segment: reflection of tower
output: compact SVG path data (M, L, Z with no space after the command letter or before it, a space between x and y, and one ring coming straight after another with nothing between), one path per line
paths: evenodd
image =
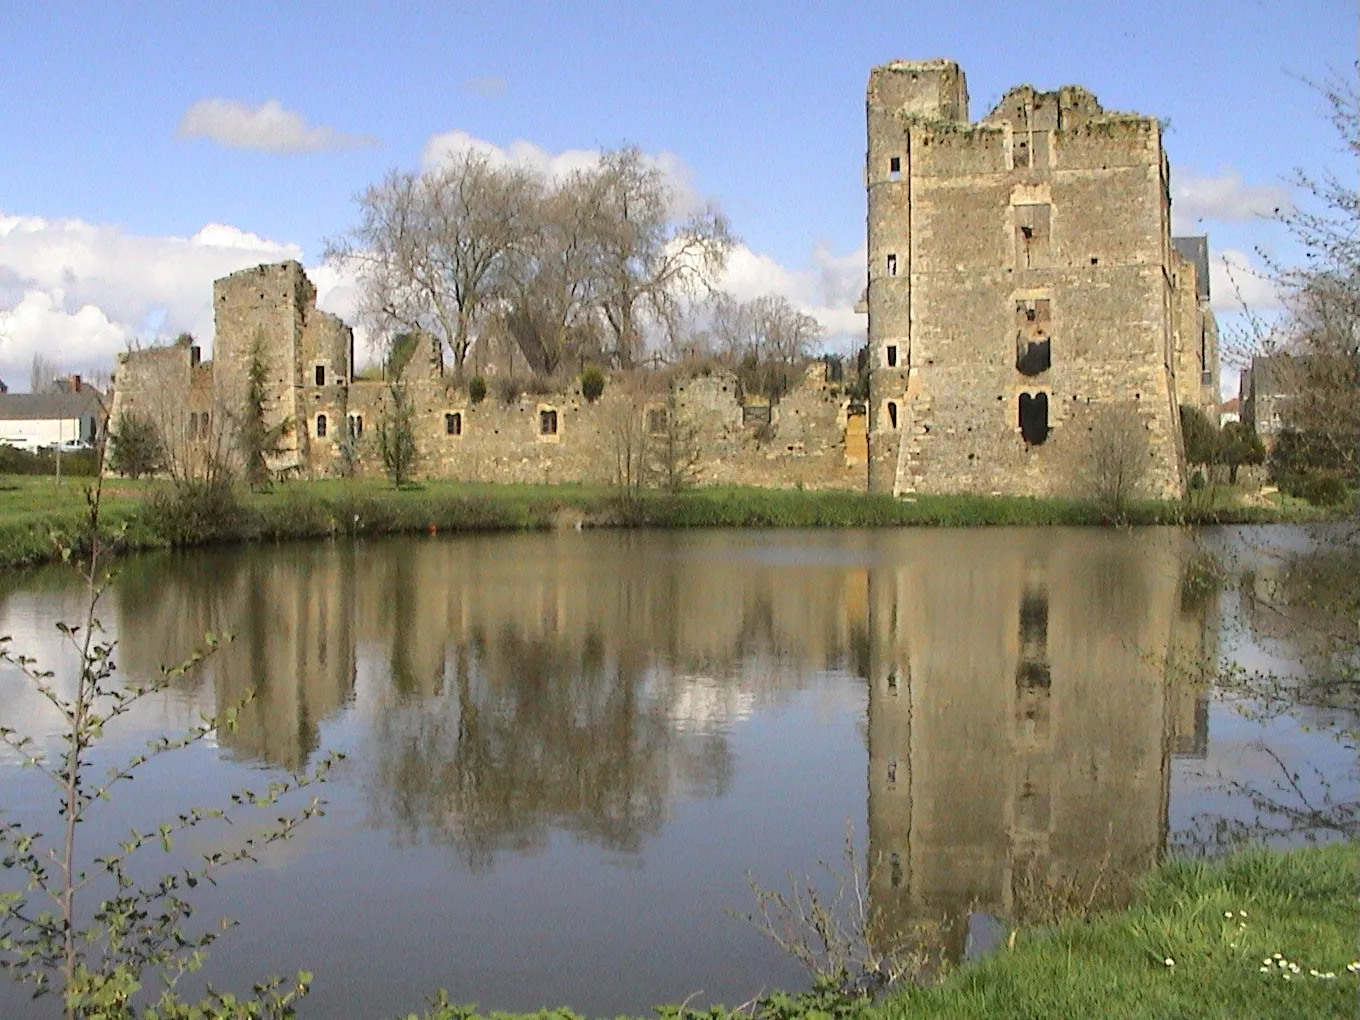
M1019 659L1015 672L1014 742L1016 773L1014 788L1012 839L1010 862L1012 878L1003 894L1013 892L1015 872L1029 873L1048 855L1051 820L1051 720L1052 674L1048 659L1049 600L1047 590L1041 585L1026 586L1019 608Z
M1119 896L1125 882L1153 861L1164 843L1171 717L1166 671L1176 605L1179 545L1169 533L1068 533L1058 543L1038 531L999 533L888 538L869 580L869 857L879 865L870 889L874 904L900 930L916 923L943 924L943 950L956 959L966 948L971 910L1025 916L1055 889L1085 894L1098 877L1103 895Z

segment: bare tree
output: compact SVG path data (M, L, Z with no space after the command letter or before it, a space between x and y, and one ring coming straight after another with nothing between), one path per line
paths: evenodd
M486 154L469 151L424 174L393 171L379 184L369 187L358 198L361 222L347 234L326 244L326 259L358 268L364 312L382 335L422 329L432 337L432 359L442 373L444 345L452 349L455 371L461 372L484 315L509 284L509 262L530 236L530 219L542 182L527 170L495 164Z
M1084 455L1079 459L1088 495L1106 511L1116 517L1122 516L1138 493L1148 471L1149 445L1146 426L1133 406L1123 403L1098 406L1092 415Z
M50 389L55 381L62 373L57 365L39 353L34 353L30 369L30 392L35 393L45 392Z
M1246 339L1251 353L1288 354L1272 366L1289 398L1280 406L1280 422L1306 460L1298 468L1340 471L1352 478L1360 476L1360 198L1353 177L1298 169L1294 175L1295 202L1276 211L1275 217L1305 254L1303 262L1287 267L1267 257L1268 271L1283 303L1283 313L1270 323L1251 315ZM1360 97L1354 80L1336 75L1313 85L1327 104L1331 121L1352 161L1360 160Z
M683 296L714 287L734 242L726 216L713 206L706 206L677 223L675 217L676 195L659 168L645 159L636 147L626 147L605 154L600 165L588 178L601 229L599 260L600 305L612 335L617 359L622 366L634 364L643 350L642 324L647 318L668 327L676 322Z

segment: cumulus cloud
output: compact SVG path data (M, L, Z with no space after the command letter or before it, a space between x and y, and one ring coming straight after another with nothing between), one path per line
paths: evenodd
M1264 311L1276 308L1280 305L1280 297L1275 286L1262 266L1248 254L1238 250L1228 249L1212 256L1210 262L1210 283L1212 304L1215 311L1221 314L1248 311Z
M328 127L309 125L301 115L287 109L274 98L257 107L226 99L212 98L197 101L184 114L177 131L180 138L206 138L228 148L245 149L291 154L374 145L377 141L370 137L348 135Z
M518 139L505 148L460 130L455 130L430 137L422 151L422 163L427 169L438 167L470 151L482 155L495 164L519 166L536 171L551 179L562 179L574 172L588 170L598 165L602 156L601 150L580 148L553 153L531 142ZM694 186L692 170L677 156L667 150L656 154L646 153L643 157L662 173L673 191L675 213L684 215L702 207L703 201Z
M209 346L213 333L212 282L219 277L259 263L303 258L298 245L274 241L227 224L209 223L190 237L140 235L75 219L54 220L0 214L0 377L12 385L22 385L35 352L72 371L112 368L116 355L135 339L146 342L188 331ZM353 311L353 283L344 272L323 267L309 271L318 287L320 306L344 314Z
M1194 233L1204 221L1229 222L1247 221L1270 215L1288 203L1288 190L1279 186L1246 184L1236 171L1210 177L1182 172L1173 176L1172 189L1173 228L1177 233Z
M720 286L739 300L750 300L763 295L783 296L798 309L816 318L825 330L828 347L849 351L863 341L868 320L853 310L863 289L865 277L865 254L863 250L844 255L836 255L823 245L813 249L810 268L791 270L769 256L754 251L745 245L738 245L730 255Z

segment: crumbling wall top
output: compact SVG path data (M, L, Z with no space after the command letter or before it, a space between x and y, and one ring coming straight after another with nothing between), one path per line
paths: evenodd
M1039 130L1058 130L1069 129L1087 121L1104 117L1106 113L1094 94L1085 88L1077 85L1065 85L1054 91L1041 92L1028 83L1011 88L996 106L983 120L984 124L1007 124Z
M967 123L969 118L966 78L957 62L943 58L921 61L895 60L875 67L871 72L867 92L867 103L870 109L930 120L943 120Z

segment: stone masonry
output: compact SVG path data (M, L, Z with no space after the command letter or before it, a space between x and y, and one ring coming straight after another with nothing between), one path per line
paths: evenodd
M584 399L578 381L551 393L490 392L474 403L464 382L417 358L403 374L415 417L418 477L476 481L616 483L656 456L669 437L683 432L687 476L697 483L866 490L893 494L963 492L1064 496L1078 491L1087 437L1104 405L1131 407L1148 436L1148 494L1174 498L1185 488L1178 406L1217 403L1219 336L1208 302L1206 238L1171 238L1169 170L1156 118L1105 112L1090 92L1071 85L1046 94L1018 86L981 122L970 123L965 75L955 62L937 61L888 63L871 71L867 100L869 401L857 404L828 364L818 363L776 404L745 396L735 375L719 371L687 377L645 372L611 376L597 401ZM339 318L316 309L316 291L298 262L244 269L214 283L215 358L202 364L193 345L132 352L120 361L114 411L138 407L157 417L171 444L220 443L243 406L249 366L258 355L267 375L266 423L290 425L270 467L303 478L382 473L375 433L391 397L386 381L355 378L353 333Z
M871 368L869 413L870 489L882 492L993 492L1039 496L1072 493L1079 485L1086 437L1102 404L1132 406L1148 433L1150 462L1145 485L1154 496L1177 497L1185 485L1177 401L1199 404L1217 387L1217 334L1206 302L1197 297L1195 266L1172 247L1168 166L1156 118L1105 112L1092 94L1074 85L1043 94L1026 85L1012 89L980 123L969 122L966 78L956 62L938 60L888 63L872 70L867 95L868 284L866 298Z

